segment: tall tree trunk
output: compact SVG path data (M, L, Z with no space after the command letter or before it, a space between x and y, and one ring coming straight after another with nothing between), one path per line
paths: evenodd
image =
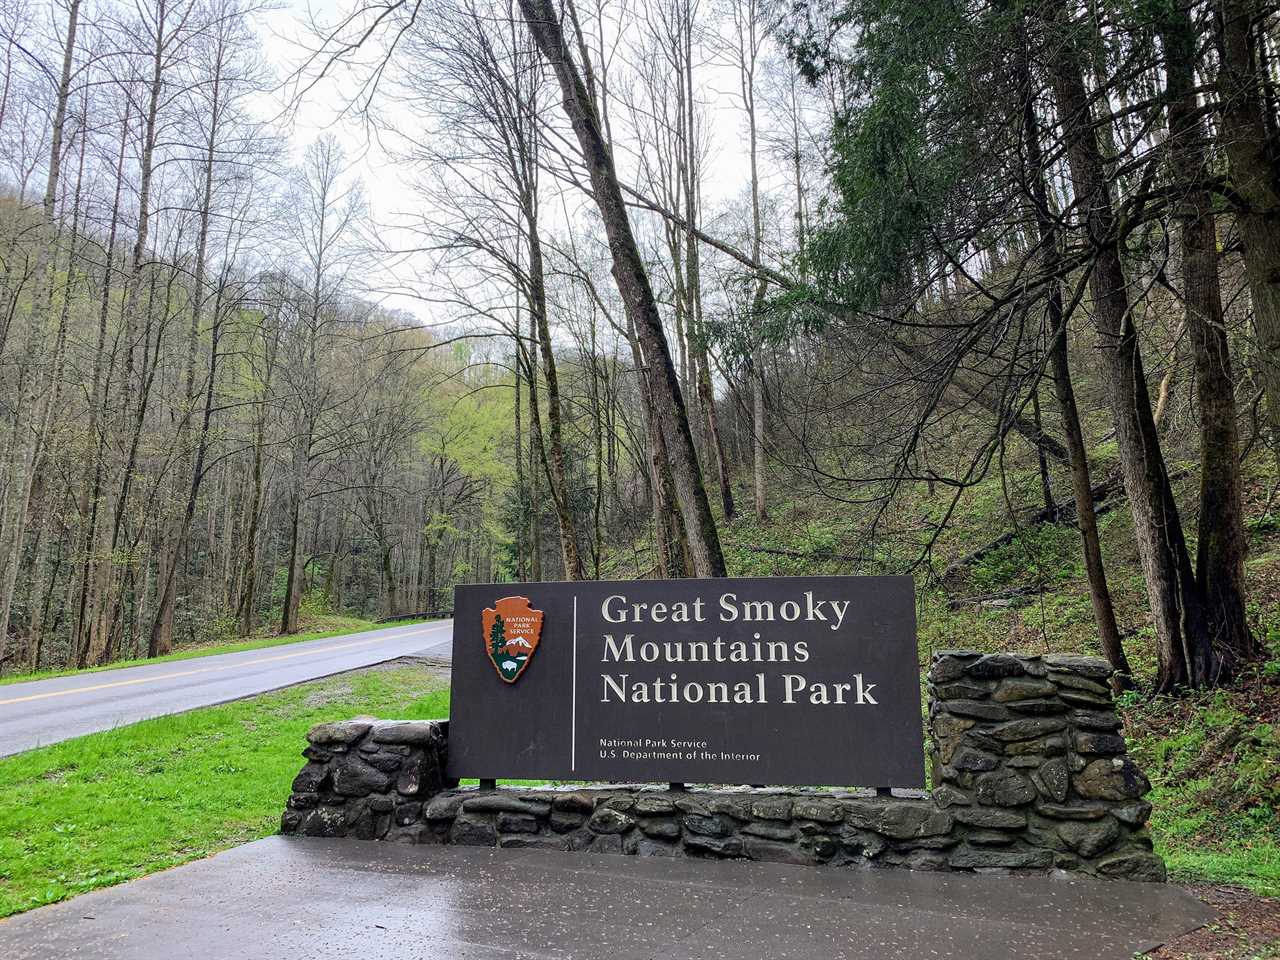
M1049 41L1049 67L1054 95L1067 146L1068 163L1075 194L1085 213L1085 230L1096 256L1090 276L1094 321L1119 451L1121 471L1129 502L1155 630L1158 661L1158 690L1167 691L1209 674L1212 652L1205 631L1203 604L1193 571L1154 420L1118 244L1111 192L1083 77L1083 64L1072 35L1077 27L1068 21L1066 5L1059 0L1052 5L1054 34Z
M573 521L562 434L562 411L558 375L548 323L543 258L533 198L527 194L524 203L528 232L530 307L536 326L547 396L548 437L550 448L549 459L545 446L538 443L558 523L565 579L573 581L585 579Z
M1215 0L1220 61L1217 83L1220 108L1220 135L1229 163L1231 185L1238 202L1237 218L1244 247L1244 258L1257 335L1260 373L1266 400L1266 412L1273 453L1280 467L1280 138L1268 124L1263 91L1265 81L1252 27L1263 19L1264 4L1257 0Z
M185 375L185 403L179 423L177 446L180 452L179 473L190 477L183 513L168 535L163 549L158 577L161 594L149 641L149 656L163 655L172 649L175 600L175 574L186 542L203 473L202 468L191 468L191 456L187 452L187 433L196 402L195 365L204 305L209 232L213 202L215 161L219 147L219 134L222 110L222 49L219 45L212 81L208 134L203 145L201 199L192 285L192 305L188 336ZM196 460L203 461L207 446L213 385L212 379L208 385L203 425L197 443ZM217 368L216 346L210 358L210 377ZM215 341L219 307L215 304ZM219 299L224 286L219 285Z
M302 572L298 569L300 529L301 493L296 490L291 497L289 521L290 522L289 551L285 591L279 632L283 635L298 633L298 615L300 603Z
M241 590L237 613L239 637L249 637L253 631L257 564L257 544L263 487L262 468L263 426L260 413L255 425L255 440L253 450L251 492L250 499L246 512L246 534L243 548Z
M1074 501L1090 595L1091 607L1102 651L1114 670L1111 680L1115 692L1133 687L1132 674L1122 643L1102 557L1088 456L1070 371L1068 335L1069 318L1064 308L1061 282L1051 284L1046 305L1050 364L1055 396L1060 410L1068 453ZM1015 52L1015 68L1022 104L1022 129L1029 184L1044 272L1057 276L1061 258L1061 239L1057 220L1047 192L1045 164L1030 69L1025 23L1019 20ZM1037 448L1043 474L1047 467L1042 448Z
M1163 8L1159 26L1165 58L1169 127L1169 148L1173 169L1184 190L1176 214L1180 222L1184 281L1185 322L1192 347L1200 412L1201 483L1196 572L1206 605L1206 621L1214 653L1201 668L1210 672L1190 678L1196 687L1228 681L1258 650L1245 613L1245 565L1247 541L1244 533L1238 437L1231 356L1224 325L1219 279L1216 222L1207 183L1210 176L1204 145L1206 134L1199 116L1200 107L1195 89L1196 38L1189 12L1180 5Z
M217 378L219 340L221 331L221 292L225 286L224 282L219 284L219 295L213 307L214 317L211 332L210 356L207 381L205 387L204 408L185 506L172 546L172 561L161 569L160 594L156 617L153 622L148 643L148 658L166 654L172 647L173 636L172 632L177 561L183 552L195 513L205 469L214 404L214 391Z
M626 206L609 150L601 132L594 105L566 43L554 4L548 0L520 0L521 12L543 56L556 73L563 97L562 105L572 125L590 175L593 193L608 237L613 263L613 271L627 314L632 318L647 361L651 365L654 407L670 459L673 480L695 572L702 577L723 577L727 573L717 530L700 473L686 409L643 259L631 229Z
M677 511L673 484L661 430L653 413L650 380L651 374L629 320L629 340L640 389L645 401L646 448L653 518L653 534L657 566L660 577L665 579L685 577L689 574L685 560L686 551L681 526L675 522Z

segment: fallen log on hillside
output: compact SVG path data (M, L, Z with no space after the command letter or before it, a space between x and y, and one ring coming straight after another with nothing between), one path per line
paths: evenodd
M1053 508L1044 508L1025 518L1020 526L997 537L975 550L953 562L943 572L941 581L946 582L970 565L979 561L995 550L1012 543L1027 526L1037 526L1047 523L1063 524L1076 522L1077 512L1073 501ZM1119 499L1111 500L1118 495L1123 495L1124 491L1122 477L1116 472L1093 487L1091 491L1097 514L1101 515L1114 508ZM1184 469L1170 475L1170 481L1176 481L1186 476L1190 471Z

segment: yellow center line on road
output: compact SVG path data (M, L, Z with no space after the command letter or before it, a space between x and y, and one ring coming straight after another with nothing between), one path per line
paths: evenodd
M452 624L441 624L420 630L388 637L379 637L316 649L257 658L226 665L205 667L148 677L110 682L84 687L78 687L0 700L0 706L60 696L90 692L125 686L141 684L207 673L238 669L243 667L354 648L390 640L397 640L450 627Z

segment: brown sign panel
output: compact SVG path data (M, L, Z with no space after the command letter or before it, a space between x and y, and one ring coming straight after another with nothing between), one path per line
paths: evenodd
M452 777L919 787L924 783L923 730L912 580L908 577L800 577L784 578L464 585L456 588L448 772Z

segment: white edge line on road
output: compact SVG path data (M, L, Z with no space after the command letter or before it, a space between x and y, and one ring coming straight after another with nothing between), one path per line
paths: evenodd
M204 667L145 677L53 691L0 700L0 706L49 698L97 691L113 688L178 678L205 673L226 671L243 667L350 649L393 640L398 640L453 626L451 622L389 637L376 637L364 640L284 654L239 661L232 664Z

